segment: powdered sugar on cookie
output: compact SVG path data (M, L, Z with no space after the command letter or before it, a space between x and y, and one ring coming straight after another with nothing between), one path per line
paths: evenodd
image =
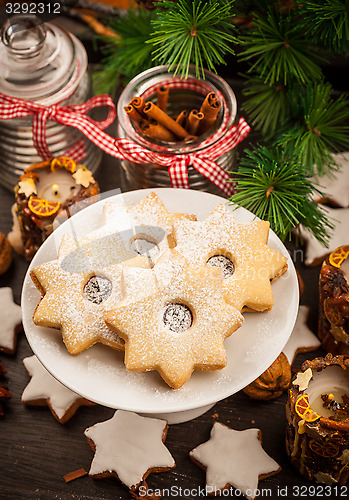
M153 281L153 286L149 287L149 294L139 300L128 298L118 304L114 311L110 312L106 317L107 324L117 332L125 341L125 360L126 368L131 371L139 371L158 370L167 384L174 388L179 388L189 379L194 369L206 370L210 371L223 368L227 363L224 340L243 324L243 317L235 308L225 302L221 293L221 271L208 267L197 269L190 268L183 257L171 249L162 255L152 270L143 270L138 275L136 270L132 271L140 289L145 289L142 283L142 276L146 275L147 283Z
M263 311L271 308L274 302L270 281L287 270L287 258L267 245L269 230L269 223L265 221L241 222L234 218L228 209L223 205L218 205L211 215L202 222L181 221L175 224L174 235L177 242L176 251L183 255L191 266L200 267L211 265L218 266L226 270L222 285L222 289L225 300L241 311L244 306L254 310ZM224 256L230 263L230 267L222 262L212 262L212 257Z

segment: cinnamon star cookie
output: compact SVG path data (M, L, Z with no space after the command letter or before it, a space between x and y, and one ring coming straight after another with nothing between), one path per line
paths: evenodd
M159 259L152 270L141 270L137 275L137 269L132 271L140 289L144 289L142 282L142 275L146 275L149 294L138 301L128 297L118 304L115 309L106 316L106 323L125 340L125 363L128 371L142 371L157 370L168 385L174 388L180 388L190 377L194 369L210 371L223 368L227 363L224 340L240 327L243 321L241 314L232 306L226 303L221 293L221 270L208 267L193 270L178 252L169 249ZM149 286L149 275L153 275L153 286Z
M134 491L151 472L159 472L168 470L175 467L175 462L170 453L164 444L168 426L166 421L154 418L141 417L135 413L121 410L117 410L112 418L104 422L98 423L85 430L85 435L95 454L91 464L89 475L94 478L109 477L114 476L130 489Z
M177 242L176 251L183 255L190 265L196 267L214 266L223 270L222 292L226 301L241 311L243 307L258 311L270 310L274 303L271 282L287 270L287 258L267 245L269 230L269 222L263 221L241 222L234 218L230 211L223 205L218 205L211 215L201 222L183 221L175 223L174 235Z

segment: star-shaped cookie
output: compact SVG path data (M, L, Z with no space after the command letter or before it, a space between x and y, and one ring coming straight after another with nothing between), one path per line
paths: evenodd
M305 264L308 266L315 266L321 264L326 256L340 246L348 244L349 224L349 208L335 209L324 206L324 210L328 218L334 222L334 230L329 234L328 249L324 246L307 230L300 225L299 232L306 242L306 251Z
M287 258L267 245L269 230L269 223L265 221L241 222L234 218L229 210L223 205L218 205L211 215L201 222L181 221L175 225L174 234L177 243L176 250L183 255L191 266L201 267L209 265L223 266L224 277L222 288L225 300L241 311L243 307L259 311L269 310L274 304L271 281L286 271L287 267Z
M135 413L117 410L111 419L94 425L85 430L85 435L95 454L91 464L89 475L96 478L114 476L130 489L135 490L144 479L152 472L159 472L168 470L175 467L175 461L164 444L168 427L166 421L153 418L148 418L140 416Z
M34 269L31 274L33 281L43 296L33 315L34 323L38 326L56 328L61 330L63 340L69 352L75 355L85 350L98 342L108 345L118 350L124 350L124 342L105 323L104 318L107 312L114 308L122 298L121 283L122 267L127 266L149 267L148 259L144 257L134 257L133 253L126 250L118 233L100 238L95 238L76 240L70 235L64 235L57 260L46 263Z
M8 287L0 288L0 316L1 320L0 335L0 351L10 354L14 354L16 349L17 341L17 335L22 329L21 323L22 321L22 316L21 307L14 303L12 289Z
M299 353L312 351L317 349L320 347L321 343L319 339L307 326L307 320L309 315L310 307L302 305L300 305L295 325L290 338L283 350L283 352L286 356L291 366L292 365L297 354Z
M216 421L211 430L210 440L197 447L190 452L190 459L206 471L206 494L217 494L233 486L249 499L253 499L258 486L258 480L277 473L282 469L263 449L261 443L261 431L255 428L239 431L230 428Z
M226 303L221 293L221 272L217 269L206 267L195 269L190 268L183 257L173 250L169 250L161 256L152 270L142 270L143 275L154 274L154 286L149 288L149 295L137 301L125 298L106 318L107 324L117 332L125 341L125 360L126 368L131 371L142 371L157 370L169 386L179 388L189 379L194 369L210 371L223 368L227 364L224 340L240 327L243 321L241 314L232 306ZM141 276L134 271L140 289L144 289Z
M105 203L104 208L104 224L113 224L117 226L119 230L123 229L132 225L138 227L145 226L152 227L157 227L163 229L169 240L170 247L174 247L173 234L173 229L174 223L180 220L196 220L196 216L191 214L181 213L172 213L168 211L160 198L155 192L152 192L138 203L132 206L128 206L110 201Z
M23 362L31 378L29 383L24 390L22 396L22 402L27 405L42 406L48 405L54 417L62 424L68 421L75 413L79 406L87 406L96 404L83 398L66 387L56 380L43 366L36 356L35 355L23 359Z

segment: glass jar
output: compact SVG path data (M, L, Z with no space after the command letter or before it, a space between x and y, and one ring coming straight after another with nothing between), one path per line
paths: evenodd
M48 106L59 103L62 105L83 103L91 96L90 80L87 71L87 55L84 47L76 37L55 23L43 23L34 15L18 15L10 18L1 29L0 44L0 93ZM13 189L24 169L33 164L42 161L37 152L32 139L32 117L27 117L0 121L0 183L9 189ZM84 136L77 130L48 120L46 130L47 142L53 157L61 156ZM81 161L92 173L96 171L101 161L102 151L85 138L86 156Z
M177 75L168 72L168 66L159 66L147 70L131 80L120 96L117 109L118 117L118 137L126 138L154 152L164 155L178 155L202 152L208 147L213 145L224 136L234 123L237 112L237 104L235 94L225 80L210 71L205 71L204 79L198 79L195 75L195 68L191 67L187 79L182 79ZM184 110L200 109L202 102L208 93L215 92L222 104L215 126L206 133L200 136L189 144L184 142L166 143L154 141L150 142L138 132L125 112L124 107L130 104L131 100L137 96L149 101L156 103L157 89L167 84L170 89L167 110L167 114L174 117ZM121 163L125 174L122 186L123 190L157 187L171 187L171 183L167 168L154 163L138 164L124 160ZM187 166L190 188L222 195L222 191L193 167ZM233 170L235 153L232 149L218 158L215 162L226 171Z

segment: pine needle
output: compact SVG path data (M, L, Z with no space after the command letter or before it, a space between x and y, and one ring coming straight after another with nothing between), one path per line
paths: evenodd
M154 31L149 42L153 49L152 56L163 64L169 65L169 70L173 70L182 77L188 77L190 64L194 64L196 69L196 76L199 78L204 76L204 64L210 70L216 72L216 64L225 64L224 55L228 53L234 53L231 44L237 42L233 34L234 29L231 23L232 14L231 9L234 2L226 0L179 0L175 3L165 0L157 2L158 17L153 21Z
M300 224L309 229L322 244L326 245L328 240L328 233L334 226L327 218L323 209L310 198L313 192L321 194L313 182L305 172L297 157L285 156L285 152L279 148L270 149L260 145L253 151L247 150L246 155L241 161L237 172L231 172L233 180L236 184L237 192L230 198L232 202L249 210L261 219L269 221L271 227L280 238L284 239L291 236L291 231Z

